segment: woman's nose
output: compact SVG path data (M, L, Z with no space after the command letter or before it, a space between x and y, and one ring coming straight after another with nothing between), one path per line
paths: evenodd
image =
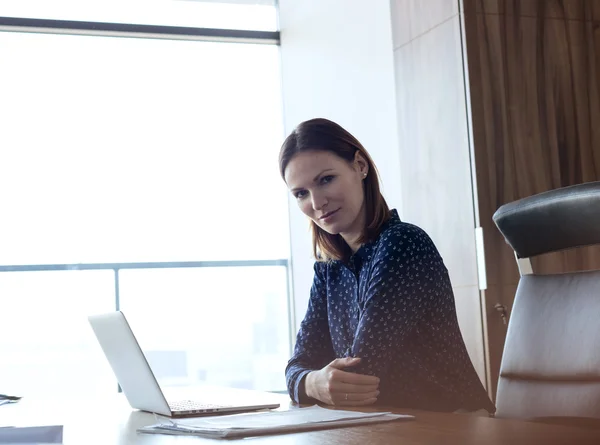
M312 194L312 206L315 211L319 211L323 209L327 204L327 198L321 194Z

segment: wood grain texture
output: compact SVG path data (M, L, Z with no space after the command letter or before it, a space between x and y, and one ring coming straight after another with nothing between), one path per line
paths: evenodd
M475 24L466 19L473 129L481 221L486 237L486 263L488 267L488 283L492 285L517 284L518 275L512 253L491 221L492 214L502 204L551 189L600 179L600 102L598 93L600 85L598 28L590 22L547 20L529 17L517 17L498 15L477 15ZM544 258L536 259L537 272L544 273ZM583 262L584 269L600 266L600 262Z
M552 18L572 20L587 20L589 21L600 20L600 0L463 0L463 5L462 10L467 13L499 14L545 18Z
M29 424L50 425L59 423L65 426L64 445L144 445L240 443L284 445L387 445L391 444L414 445L532 445L536 444L551 445L597 445L600 432L589 428L551 425L513 420L498 419L461 414L439 413L389 408L384 406L355 409L362 412L388 411L415 415L414 420L317 431L264 436L243 440L225 441L196 437L175 437L167 435L149 435L136 433L137 428L157 423L154 414L131 409L121 393L118 398L105 394L101 398L79 397L55 399L27 398L15 405L2 408L2 420L8 424L20 424L25 418ZM290 404L289 397L281 395L281 410L297 409L296 405Z
M492 221L492 215L502 204L551 189L600 179L600 29L597 22L578 20L560 20L545 17L550 9L536 11L541 17L504 14L464 14L468 66L469 88L480 219L484 231L488 288L486 295L489 343L493 374L497 377L505 332L493 307L496 303L504 304L510 311L514 297L513 289L519 278L514 256ZM536 274L600 268L600 247L536 257L533 263ZM569 12L572 16L577 14L576 2L570 2ZM525 2L521 4L548 5L555 2ZM502 4L508 9L509 1L485 4Z
M391 7L393 28L394 48L397 48L425 33L444 22L450 18L458 14L459 10L458 5L458 0L391 0Z
M359 411L375 411L384 409L399 413L414 414L415 421L395 422L369 426L306 433L293 435L294 441L284 442L287 436L271 437L280 440L272 443L292 443L296 445L328 444L361 445L367 444L372 445L404 444L417 445L463 445L467 444L504 445L531 445L535 444L552 445L598 445L600 438L600 431L593 428L554 425L514 420L500 419L464 414L456 414L438 413L382 407L359 409Z

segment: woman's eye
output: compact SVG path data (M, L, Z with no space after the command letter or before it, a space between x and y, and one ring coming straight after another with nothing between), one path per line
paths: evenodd
M333 175L329 175L327 176L323 176L325 177L321 178L321 182L322 184L326 184L330 182L334 179L334 177Z
M296 192L295 196L297 199L301 199L306 196L306 191L299 191L297 192Z

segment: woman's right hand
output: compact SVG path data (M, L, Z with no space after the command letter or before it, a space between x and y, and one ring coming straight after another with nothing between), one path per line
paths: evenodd
M375 403L379 394L379 378L372 376L347 372L343 369L350 367L359 365L361 358L337 358L320 370L310 372L305 379L305 391L308 396L329 405L344 406L363 406Z

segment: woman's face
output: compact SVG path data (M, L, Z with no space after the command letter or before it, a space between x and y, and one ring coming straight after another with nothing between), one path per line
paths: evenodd
M340 234L348 241L344 234L351 235L362 234L365 222L364 198L363 181L368 173L368 164L358 151L353 162L349 162L333 153L326 151L307 151L296 154L287 165L284 174L286 183L295 198L301 210L321 228L331 234Z

